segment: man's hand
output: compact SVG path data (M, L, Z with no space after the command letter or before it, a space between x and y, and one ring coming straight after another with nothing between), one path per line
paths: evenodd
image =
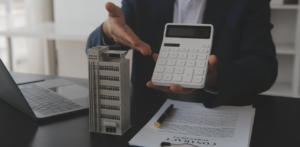
M144 55L151 55L152 53L150 46L139 39L127 24L126 24L124 15L121 9L112 3L108 2L105 6L109 14L109 15L108 19L104 22L103 27L103 32L106 37L111 41L117 42L141 52Z
M208 71L207 73L205 87L209 88L212 87L216 87L218 86L217 81L217 65L218 61L216 56L215 55L211 55L209 58L208 63ZM172 85L171 87L161 86L154 86L152 82L153 81L149 81L146 85L147 85L147 87L156 89L164 92L173 93L184 94L188 94L195 90L197 89L185 88L180 87L182 86L176 85ZM158 56L158 54L154 53L152 56L156 63Z
M218 61L216 56L214 55L210 55L208 61L208 69L206 77L206 81L205 86L207 88L214 88L218 87L217 76L217 69Z

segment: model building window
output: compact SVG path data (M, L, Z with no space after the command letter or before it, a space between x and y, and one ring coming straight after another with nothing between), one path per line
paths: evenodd
M111 100L115 101L119 101L120 99L120 97L118 96L112 96L104 95L100 95L100 99Z
M114 86L100 85L100 89L103 90L115 91L119 91L119 87L115 86Z
M111 133L116 133L116 127L112 127L106 126L106 132Z
M113 81L119 81L119 77L113 76L108 76L100 75L100 80L104 80Z
M105 105L101 104L101 109L115 110L120 110L120 106L119 106Z
M104 70L113 71L119 71L119 67L113 66L104 66L100 65L100 70Z
M115 115L101 114L101 118L108 119L116 120L120 120L120 116Z

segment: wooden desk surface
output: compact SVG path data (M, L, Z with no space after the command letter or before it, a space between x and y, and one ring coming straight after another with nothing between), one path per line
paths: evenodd
M40 122L36 122L21 113L4 102L0 101L0 146L3 147L124 147L128 146L128 142L151 118L157 111L166 99L164 96L156 96L157 92L151 89L147 89L144 85L132 85L131 112L131 123L132 127L122 136L117 136L93 133L88 132L88 111L83 111L68 115L61 116ZM250 147L293 147L300 146L300 99L279 97L263 96L257 96L255 99L254 106L256 111ZM17 83L35 80L56 78L54 76L48 76L27 74L11 73ZM86 79L67 78L67 79L84 86L88 87L88 80Z

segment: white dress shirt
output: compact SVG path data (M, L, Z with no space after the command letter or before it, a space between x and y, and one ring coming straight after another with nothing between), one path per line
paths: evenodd
M176 0L174 4L174 8L173 23L182 23L197 24L201 24L202 22L203 17L206 3L206 0Z

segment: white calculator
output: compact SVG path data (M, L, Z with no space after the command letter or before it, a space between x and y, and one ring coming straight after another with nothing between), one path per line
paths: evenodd
M170 86L176 84L186 88L193 88L200 89L204 88L205 84L206 77L208 65L208 58L211 52L213 33L213 26L208 24L180 24L168 23L165 27L164 37L152 78L152 84L159 86Z

